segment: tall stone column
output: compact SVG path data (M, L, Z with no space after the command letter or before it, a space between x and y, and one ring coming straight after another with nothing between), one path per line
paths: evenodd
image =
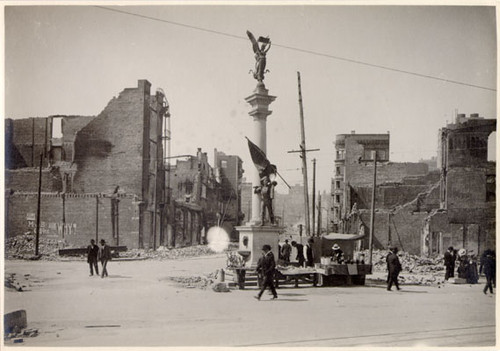
M253 117L253 134L251 137L252 142L258 146L263 151L267 154L267 130L266 132L267 117L273 112L269 110L269 106L277 97L269 95L267 90L262 82L258 82L257 86L252 95L248 96L245 100L250 104L252 109L248 114ZM259 194L252 193L252 217L247 224L250 225L255 225L261 222L261 198ZM256 167L252 167L252 183L253 187L260 185L260 180L259 173Z

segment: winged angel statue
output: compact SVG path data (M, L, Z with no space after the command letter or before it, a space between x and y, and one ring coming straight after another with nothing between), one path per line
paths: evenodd
M251 71L255 79L261 83L264 79L264 74L270 71L265 69L266 65L266 55L269 50L271 46L271 42L269 37L263 38L265 37L259 37L258 41L256 40L254 36L251 32L247 30L247 35L252 43L253 49L255 56L256 61L255 66L255 71ZM259 42L263 44L259 47Z

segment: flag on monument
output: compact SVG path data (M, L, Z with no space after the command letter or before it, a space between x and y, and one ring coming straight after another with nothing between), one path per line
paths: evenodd
M252 142L246 137L248 141L248 144L250 153L252 160L259 172L260 173L270 166L271 164L266 155L259 147Z

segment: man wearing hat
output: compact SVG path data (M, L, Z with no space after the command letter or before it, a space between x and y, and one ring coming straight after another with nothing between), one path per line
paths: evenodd
M273 300L278 298L277 293L273 282L275 270L275 259L273 254L271 250L271 246L266 244L262 246L263 255L262 260L260 260L258 265L257 270L261 272L263 276L263 282L261 290L255 298L259 300L267 287L269 287L273 295Z
M104 278L104 276L108 276L108 273L106 268L107 264L108 261L111 260L111 252L110 248L106 243L104 239L100 239L101 247L99 251L99 256L102 266L102 271L101 278Z
M398 276L402 268L399 259L397 255L398 249L397 247L392 247L389 249L389 253L386 258L388 273L387 290L390 291L394 282L395 287L396 285L397 290L400 290L398 282Z
M444 264L446 269L445 278L446 282L450 277L454 277L455 259L454 250L452 246L450 246L444 255Z
M334 263L336 263L340 264L344 262L343 252L340 247L336 242L332 247L332 259Z
M98 260L99 248L97 244L96 245L95 240L91 239L90 244L87 248L87 261L90 267L90 276L94 276L93 275L94 268L97 276L99 275L98 264Z

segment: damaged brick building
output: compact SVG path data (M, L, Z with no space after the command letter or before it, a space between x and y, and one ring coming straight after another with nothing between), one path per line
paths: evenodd
M434 255L443 253L448 246L463 247L476 253L487 246L494 247L495 199L495 165L486 161L488 135L496 129L496 120L487 120L474 115L469 118L459 114L456 121L440 131L440 151L438 169L430 171L427 163L394 163L389 161L389 134L343 134L337 136L335 170L332 186L333 205L331 209L332 229L339 232L356 233L363 229L367 234L370 224L372 189L374 170L372 152L376 152L377 162L375 200L374 248L380 248L395 245L413 254ZM368 241L367 237L362 246L367 247Z
M439 130L438 164L440 169L440 208L432 211L426 219L422 241L423 250L425 254L441 253L449 246L462 247L477 254L488 248L494 249L496 244L496 162L488 162L488 139L491 133L496 131L496 119L485 119L476 114L471 114L469 118L462 114L458 114L455 122Z
M166 112L166 99L160 89L151 95L151 84L146 80L139 80L137 88L127 88L109 102L103 111L96 117L76 116L53 116L42 118L6 119L6 162L5 179L6 237L34 231L34 223L36 218L39 163L42 158L41 235L57 239L69 246L77 247L86 245L91 238L104 239L113 245L125 245L130 248L153 248L165 241L166 206L164 206L165 172L163 159L162 128ZM56 133L57 125L61 131L61 136Z
M226 155L224 152L214 149L214 167L218 183L221 184L221 198L222 204L221 219L220 223L230 235L232 240L238 241L238 233L234 227L241 225L245 216L242 210L242 181L244 171L242 167L243 162L239 156L235 155Z
M220 185L217 183L213 167L209 165L207 153L202 152L201 148L198 148L196 156L187 156L187 160L177 160L176 165L171 166L170 171L170 182L172 190L172 200L175 208L174 213L175 222L174 231L175 235L169 238L168 247L200 244L206 241L205 233L207 229L218 224L219 220L218 215L221 211L220 190Z

